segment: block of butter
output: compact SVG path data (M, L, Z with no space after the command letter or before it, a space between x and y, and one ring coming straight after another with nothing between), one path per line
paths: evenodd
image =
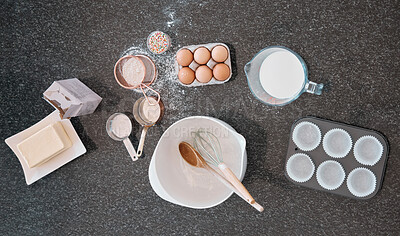
M44 163L73 145L70 139L62 126L61 122L56 122L51 124L40 130L17 145L18 150L19 150L26 162L30 169L40 165Z

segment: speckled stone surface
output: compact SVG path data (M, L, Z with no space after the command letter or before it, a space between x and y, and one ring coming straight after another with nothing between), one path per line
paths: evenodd
M0 135L2 140L33 125L54 109L41 98L42 92L55 80L77 77L104 99L94 114L71 119L87 149L87 153L30 186L26 185L21 167L16 157L3 141L0 144L0 235L285 235L347 234L374 235L381 234L398 235L400 231L400 147L399 127L400 99L400 9L398 1L178 1L149 2L145 1L11 1L5 0L0 7L1 62L0 71ZM247 139L248 167L243 183L266 210L259 214L238 197L233 196L219 206L204 210L195 210L174 205L161 199L153 192L148 179L148 169L150 158L161 135L175 121L191 115L208 115L226 121ZM284 176L284 164L291 123L307 114L376 130L384 134L390 142L390 152L382 190L373 198L366 201L359 201L292 185ZM118 87L113 77L113 66L121 55L138 51L149 53L145 47L145 39L152 30L162 30L170 35L173 43L170 51L160 56L152 56L159 70L159 77L154 86L162 94L166 109L165 117L160 124L150 129L145 146L145 157L135 163L130 160L122 144L109 138L105 131L105 121L113 112L130 112L134 102L141 94ZM284 107L271 107L264 105L253 97L248 87L243 67L260 49L272 45L281 45L289 47L301 55L308 65L310 79L327 85L322 96L304 94L296 101ZM210 42L225 42L231 47L235 75L227 84L194 88L182 88L173 77L173 55L181 46ZM139 138L139 125L134 127L134 136Z

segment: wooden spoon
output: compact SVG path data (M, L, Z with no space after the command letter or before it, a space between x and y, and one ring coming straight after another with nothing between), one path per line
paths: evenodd
M202 168L206 169L207 170L216 177L217 177L219 181L226 185L227 187L233 191L239 196L255 208L261 213L264 209L262 206L253 200L247 199L227 180L207 164L207 163L204 159L197 151L193 146L186 142L181 142L179 145L179 151L183 159L189 164L195 167Z

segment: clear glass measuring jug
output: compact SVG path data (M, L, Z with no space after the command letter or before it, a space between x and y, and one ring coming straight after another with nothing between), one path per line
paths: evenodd
M303 59L296 53L290 49L282 46L272 46L263 49L254 56L252 60L245 65L244 69L250 89L254 96L265 104L275 106L282 106L290 103L298 98L302 93L306 92L318 95L322 94L323 85L308 80L308 73L306 65Z

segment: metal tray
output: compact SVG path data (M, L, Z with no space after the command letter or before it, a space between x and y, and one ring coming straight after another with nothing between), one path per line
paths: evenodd
M344 196L356 199L369 199L376 195L380 189L383 181L389 150L387 139L383 135L378 132L371 130L333 121L323 119L314 117L305 117L294 122L291 128L289 144L285 164L285 175L287 179L297 185ZM333 128L339 128L347 131L350 135L353 142L350 152L344 158L334 158L327 155L323 148L322 141L325 134ZM383 153L381 158L375 165L371 166L361 164L355 159L353 151L355 142L361 137L366 135L370 135L378 139L383 146ZM363 167L372 171L376 177L376 186L374 192L367 196L363 197L356 197L348 190L346 182L348 174L354 169L359 167ZM316 178L316 171L319 165L326 160L333 160L339 162L345 170L346 178L340 187L334 190L326 190L319 185ZM321 134L321 141L318 147L311 151L304 151L299 149L292 140L292 135L294 127L304 121L312 122L320 128ZM289 158L296 153L304 153L310 156L315 165L315 170L310 180L300 183L293 180L288 176L286 169L286 164Z

